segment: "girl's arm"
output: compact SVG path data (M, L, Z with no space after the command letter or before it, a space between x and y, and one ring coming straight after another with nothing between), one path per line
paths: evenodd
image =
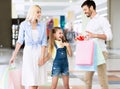
M71 57L72 57L72 51L71 47L69 43L65 42L64 45L65 47L66 45L68 55Z

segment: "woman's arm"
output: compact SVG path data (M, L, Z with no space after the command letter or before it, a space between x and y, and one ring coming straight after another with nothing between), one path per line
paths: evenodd
M45 54L41 54L44 55L42 58L40 58L38 65L41 66L44 64L50 59L51 55L50 53L47 53L46 57ZM43 50L44 50L44 49L43 48Z
M14 62L18 52L22 45L21 44L17 42L16 46L11 58L9 64L10 62L10 64Z
M39 66L43 65L44 61L45 54L46 46L42 46L41 49L41 53L39 61L38 60L38 65L41 65Z
M44 59L44 63L46 63L51 57L51 53L48 53L46 57Z
M42 46L41 49L41 58L44 58L45 56L46 46Z

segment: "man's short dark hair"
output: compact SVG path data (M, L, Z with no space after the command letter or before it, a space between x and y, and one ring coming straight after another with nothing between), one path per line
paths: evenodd
M86 5L90 8L92 5L95 11L96 9L96 5L94 1L92 0L87 0L80 6L82 7Z

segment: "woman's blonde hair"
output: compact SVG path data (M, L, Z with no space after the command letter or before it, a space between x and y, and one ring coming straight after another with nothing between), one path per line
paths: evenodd
M38 7L41 11L41 7L38 5L34 5L30 7L27 14L26 19L27 20L31 22L35 20L36 18L36 14Z

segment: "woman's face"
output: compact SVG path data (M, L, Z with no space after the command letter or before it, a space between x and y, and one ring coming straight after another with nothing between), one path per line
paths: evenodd
M41 16L41 9L37 7L36 12L36 19L39 20Z
M54 35L55 39L59 41L61 41L63 36L63 31L60 29L58 29Z

